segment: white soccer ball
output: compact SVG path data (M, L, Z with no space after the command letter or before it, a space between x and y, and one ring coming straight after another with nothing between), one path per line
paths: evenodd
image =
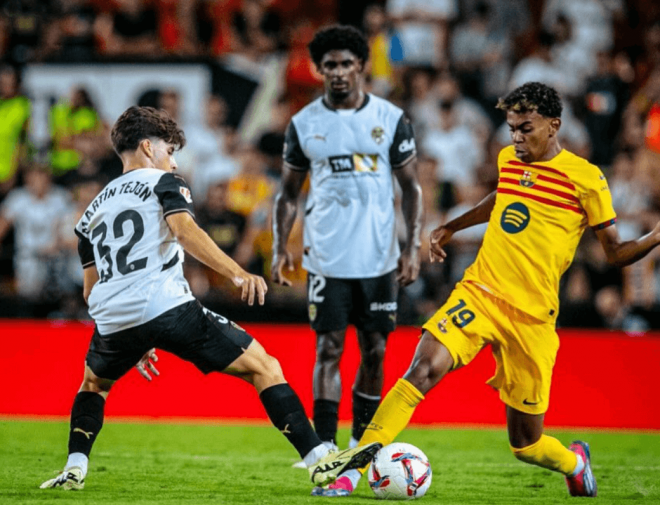
M380 449L376 455L368 471L368 477L369 485L379 499L415 499L424 496L431 484L432 478L432 472L429 460L419 448L407 443L394 443Z

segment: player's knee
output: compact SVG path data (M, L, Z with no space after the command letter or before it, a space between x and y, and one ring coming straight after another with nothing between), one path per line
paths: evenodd
M410 368L405 375L405 379L415 386L421 392L425 394L440 381L446 372L445 368L431 358L433 357L422 356L414 360Z
M80 391L89 392L100 393L98 394L108 393L115 381L101 378L97 376L93 373L89 367L86 367L84 376Z
M362 352L362 366L370 370L376 370L382 366L383 361L385 353L385 343L375 345L366 351Z
M261 371L261 375L268 378L269 382L277 383L284 382L284 377L283 372L281 366L279 362L274 356L266 355L262 361Z
M343 351L343 346L342 344L331 339L320 339L317 346L317 361L320 363L337 364L341 358Z

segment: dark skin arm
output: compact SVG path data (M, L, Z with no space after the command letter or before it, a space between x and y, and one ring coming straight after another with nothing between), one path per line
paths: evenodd
M420 246L422 207L422 190L417 178L415 157L402 167L393 170L402 190L402 210L406 226L406 247L402 252L398 262L397 280L402 287L408 285L417 279L420 268L419 250Z
M606 254L608 262L618 267L624 267L633 263L644 257L653 249L660 244L660 223L658 223L651 232L637 239L623 242L621 240L615 225L610 226L604 229L595 232Z
M494 207L496 198L496 193L494 190L472 209L453 220L433 230L430 235L430 248L429 253L431 262L443 262L447 255L443 248L451 239L455 232L480 224L488 222L491 213Z
M286 266L289 271L293 271L294 267L292 254L287 250L286 245L296 217L298 200L302 187L307 176L307 172L292 169L290 165L285 162L283 166L282 183L282 188L275 200L273 216L273 258L271 270L271 280L279 285L291 286L292 282L284 276L282 269Z

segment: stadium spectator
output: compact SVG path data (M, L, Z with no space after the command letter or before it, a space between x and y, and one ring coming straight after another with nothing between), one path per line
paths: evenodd
M586 110L585 121L585 126L589 135L592 148L590 161L606 169L612 164L617 144L618 146L623 113L629 98L629 90L627 85L614 71L612 54L605 51L600 51L597 56L597 70L595 75L588 80L584 97Z
M20 84L20 76L17 69L9 66L0 66L0 202L14 184L17 170L21 162L26 157L28 124L31 112L31 102L22 92Z
M393 23L396 38L401 47L401 53L397 62L404 65L439 67L447 62L447 43L448 25L458 14L457 0L387 0L386 5L386 11Z
M308 271L308 302L310 322L317 335L317 357L314 374L314 426L321 439L329 445L336 445L338 410L341 393L341 379L338 366L343 352L347 325L352 322L357 328L361 360L353 389L353 421L351 446L357 442L379 403L383 377L383 358L387 336L395 327L398 287L414 282L419 272L419 236L421 224L421 191L416 176L416 147L412 129L402 110L382 99L364 92L364 74L369 55L367 39L357 29L346 26L332 26L317 32L309 47L311 57L324 79L324 95L309 104L293 117L287 129L281 190L276 199L273 221L273 242L272 282L283 285L292 285L283 269L293 267L293 259L287 245L295 218L300 194L309 171L311 189L305 206L303 267ZM395 232L394 175L402 189L402 205L407 232L405 246L401 254Z
M230 153L233 149L232 142L232 130L226 125L227 115L227 105L222 97L215 95L210 95L203 105L203 123L192 124L186 128L189 139L185 149L181 154L181 171L196 195L201 195L196 199L200 203L206 202L207 190L213 181L229 179L237 174L240 166Z
M394 69L391 61L391 29L387 13L382 5L374 4L369 4L365 10L363 18L363 27L369 43L370 55L370 66L371 88L373 93L384 98L386 98L393 87L395 83Z
M478 138L468 126L460 124L454 101L451 97L440 101L437 111L439 116L438 127L430 130L426 135L421 147L426 155L438 160L440 169L438 174L441 182L452 185L453 190L458 191L465 187L476 183L477 168L484 160L485 152Z
M60 241L60 219L68 213L70 197L66 191L52 184L48 167L32 164L25 173L25 186L11 190L0 208L0 244L12 225L15 229L14 268L17 294L25 304L26 315L39 314L34 311L35 305L51 301L49 296L58 296L57 278L61 268Z
M154 7L148 4L146 0L115 0L116 10L110 10L99 14L95 21L94 29L100 53L106 56L115 57L119 56L137 58L151 58L161 56L162 49L158 36L158 22L157 13Z
M107 128L92 100L88 91L83 87L74 87L68 100L63 100L55 104L50 110L49 121L51 139L50 164L54 176L59 179L61 183L77 169L85 157L98 159L106 153L109 147L106 139L108 134Z
M451 36L450 49L451 60L461 82L463 91L472 98L491 98L499 96L505 92L511 70L510 65L511 42L507 33L502 30L495 30L491 18L492 14L490 4L484 0L476 4L473 11L466 22L457 26L453 31Z
M43 57L52 60L67 62L88 62L96 59L96 44L94 32L94 24L96 17L96 12L87 2L78 0L65 0L60 2L60 6L51 22L49 23L44 35L44 42L42 52Z

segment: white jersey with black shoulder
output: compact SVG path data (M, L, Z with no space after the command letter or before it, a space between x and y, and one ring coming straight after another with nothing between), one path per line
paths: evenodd
M75 227L75 231L79 239L79 252L84 268L95 265L100 278L94 286L88 299L89 312L101 334L109 334L145 323L181 304L194 299L183 273L184 250L173 235L165 219L167 215L179 212L188 212L194 216L191 194L188 185L180 176L160 170L144 168L130 171L110 182L92 201Z
M310 103L293 117L287 129L283 158L292 170L310 171L311 187L305 210L303 267L311 273L336 278L371 278L380 276L395 269L400 253L395 230L393 171L405 165L417 155L412 127L402 110L384 99L368 94L360 109L338 110L332 108L321 98Z

